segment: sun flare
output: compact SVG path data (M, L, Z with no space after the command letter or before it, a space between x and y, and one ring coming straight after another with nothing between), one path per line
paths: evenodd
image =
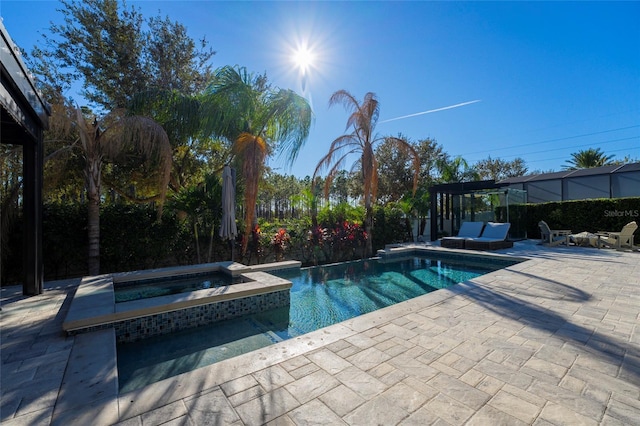
M314 59L314 55L308 48L304 47L298 47L293 54L292 59L295 64L300 70L304 74L309 68L313 66Z

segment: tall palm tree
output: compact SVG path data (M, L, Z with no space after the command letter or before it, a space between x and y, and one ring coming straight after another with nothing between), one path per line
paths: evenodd
M225 66L215 71L213 81L205 91L202 104L203 124L205 132L223 137L232 144L234 156L240 161L241 175L244 180L245 214L245 236L242 249L244 254L254 225L258 185L264 169L266 157L273 154L285 155L288 165L294 161L308 136L313 116L309 102L291 90L272 88L268 83L265 75L255 76L247 72L246 68Z
M613 155L606 156L599 148L588 148L590 149L580 151L576 153L571 153L571 160L567 160L564 169L569 170L574 170L588 168L598 167L612 164Z
M348 157L352 154L356 154L360 157L352 167L360 167L363 186L362 191L366 213L365 224L365 230L368 235L365 255L369 256L373 253L372 242L373 220L373 204L377 198L378 176L378 165L375 155L375 144L386 140L411 156L414 168L413 192L417 187L420 165L418 154L412 146L405 140L394 137L379 137L374 132L379 116L380 107L376 95L368 91L361 104L352 94L345 90L339 90L330 97L329 105L341 104L351 113L347 121L346 129L352 128L352 132L339 137L332 142L328 152L318 163L314 173L314 177L323 170L328 169L328 175L325 182L325 196L327 196L332 180L343 167Z
M150 164L159 169L159 185L158 194L155 198L161 205L164 200L171 169L172 150L167 135L162 127L149 118L140 116L127 116L123 110L115 110L106 115L100 120L96 117L88 121L81 109L60 107L52 109L52 115L50 122L52 129L60 134L66 133L76 139L71 146L62 149L79 149L84 160L84 173L88 204L88 271L90 275L100 274L100 211L103 166L106 161L115 161L120 157L133 151Z

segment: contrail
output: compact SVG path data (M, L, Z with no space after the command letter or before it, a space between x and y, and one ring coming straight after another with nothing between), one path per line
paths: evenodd
M398 120L412 117L426 114L441 111L455 108L475 103L482 101L480 100L472 100L474 101L469 101L457 104L436 109L420 112L412 114L394 118L381 121L378 123L383 123Z

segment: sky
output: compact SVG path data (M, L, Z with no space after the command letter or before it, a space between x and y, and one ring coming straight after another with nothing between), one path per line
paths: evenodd
M640 159L640 2L493 2L369 1L351 2L151 1L127 1L146 17L166 16L185 25L192 39L206 38L217 53L212 59L212 66L240 65L255 73L265 73L274 86L293 90L308 100L314 110L314 121L307 141L294 164L287 164L281 159L271 159L270 164L278 173L309 176L334 139L346 133L347 111L340 105L329 106L329 97L336 91L345 89L361 101L368 91L376 94L380 103L380 118L375 131L380 137L402 135L412 141L432 138L452 157L461 156L470 164L489 158L509 161L522 157L530 172L561 171L573 153L595 147L617 159ZM29 52L49 33L50 22L63 22L58 1L1 0L0 9L4 25L17 45ZM312 61L304 73L292 58L300 47L306 48Z

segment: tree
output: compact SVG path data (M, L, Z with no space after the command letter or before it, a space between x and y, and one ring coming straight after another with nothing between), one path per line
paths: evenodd
M413 175L416 173L412 170L413 164L413 158L407 150L398 150L394 141L387 138L375 148L375 156L378 162L378 198L384 203L399 201L406 194L412 194L414 187ZM404 139L400 134L397 138Z
M619 165L623 165L628 164L640 162L640 159L636 158L633 158L629 155L625 155L623 158L614 160L611 161L611 164Z
M276 173L267 167L261 183L258 200L259 208L258 216L271 218L271 213L275 212L276 217L280 219L288 218L297 216L299 207L296 203L298 196L304 189L302 184L294 175L284 175Z
M376 154L379 164L379 198L385 202L398 201L403 198L412 197L413 189L413 158L406 152L395 149L395 145L386 141L377 147ZM442 149L434 140L424 139L417 142L408 141L414 148L420 160L419 185L423 192L428 192L428 187L433 184L433 171L437 159L443 157ZM400 134L399 139L404 139Z
M133 98L129 108L132 114L149 116L165 128L174 151L173 160L173 168L169 187L175 192L200 183L206 174L219 171L229 159L230 151L227 146L214 135L208 134L203 134L202 116L203 102L201 94L195 95L183 94L176 90L153 89L137 94Z
M508 161L500 159L493 159L489 156L488 158L477 162L472 168L477 171L480 180L493 180L497 181L512 177L522 176L526 174L528 170L523 159L521 158L517 158L511 161Z
M119 10L117 0L88 0L84 2L61 0L62 6L58 11L64 15L64 24L51 24L50 31L52 35L44 35L43 47L36 46L31 54L37 59L33 73L45 77L45 82L50 83L58 93L63 93L77 80L83 84L81 95L92 103L107 109L125 107L131 94L144 90L145 86L145 75L142 65L143 46L142 31L142 17L134 8Z
M204 37L198 41L198 45L188 36L186 28L182 24L171 21L168 17L162 18L158 16L148 19L149 31L145 33L144 55L143 59L147 74L150 80L148 87L175 91L179 93L193 95L201 92L209 83L213 75L213 68L209 63L215 52L208 47L208 42Z
M79 150L84 164L84 174L88 206L88 271L90 275L97 275L100 271L100 209L102 190L102 171L106 161L116 160L124 154L129 154L132 150L145 159L147 164L158 168L158 193L154 198L162 204L165 197L171 164L171 147L166 134L161 126L146 117L128 116L121 110L115 110L100 119L96 116L86 117L82 109L55 108L50 119L51 129L61 134L66 133L76 139L70 148Z
M50 25L49 34L43 36L44 42L34 48L29 62L51 104L62 103L59 99L74 81L82 84L82 97L101 115L117 108L127 108L134 115L143 115L152 118L164 127L174 148L174 167L170 187L174 192L201 181L204 175L225 162L217 160L225 155L215 140L199 137L200 123L198 94L202 91L212 76L212 66L208 63L215 53L204 38L196 42L188 36L186 28L181 24L159 16L145 20L138 10L116 0L89 0L82 2L61 0L62 7L58 10L64 17L64 23ZM129 196L130 177L141 164L135 158L104 170L104 183L125 198ZM139 172L136 181L136 189L154 185L154 179L148 180Z
M437 161L437 166L440 176L441 181L445 183L455 183L469 181L479 180L479 175L474 169L470 167L465 159L459 156L452 159L452 160L445 156Z
M439 145L435 139L427 138L418 141L415 147L420 159L420 184L424 191L428 192L428 188L434 184L435 180L434 174L438 171L438 161L446 158L443 148Z
M350 178L349 173L345 170L340 170L336 175L333 180L331 189L331 193L334 199L334 204L347 203L349 199L349 188L348 186Z
M37 76L39 85L57 113L51 121L59 121L44 135L50 160L45 165L47 184L64 181L64 189L56 188L56 197L66 197L77 188L66 182L76 182L77 175L69 165L74 165L84 172L90 216L90 271L99 271L99 206L103 184L119 196L139 202L165 199L167 170L172 164L171 151L166 132L148 117L162 119L161 125L170 130L170 138L178 160L173 187L176 191L193 183L186 174L205 176L198 169L210 156L202 155L204 148L209 155L216 147L215 141L209 138L197 139L199 128L199 101L194 96L204 88L212 73L212 69L208 62L215 52L209 49L204 39L198 44L188 37L185 27L166 18L152 18L146 21L138 11L116 0L89 0L82 2L61 0L64 23L51 25L50 34L43 36L45 40L33 49L29 62ZM87 109L82 113L62 96L74 81L83 85L81 95L99 112L95 115ZM163 94L154 98L146 97L150 103L132 113L133 101L141 94L150 92ZM130 108L127 115L124 107ZM159 191L156 182L161 182Z
M127 8L123 2L120 9L118 0L87 0L80 2L69 0L60 0L63 7L57 10L64 15L64 24L51 24L50 35L43 35L44 42L33 48L30 67L44 85L45 92L64 93L75 82L82 82L81 94L92 106L109 111L113 109L127 107L133 96L150 89L176 90L188 94L194 94L203 88L211 75L211 66L206 64L215 53L207 47L207 41L201 39L199 49L188 36L184 26L158 17L147 21L148 30L143 30L144 19L136 8Z
M224 138L232 144L234 156L239 162L244 185L245 209L245 230L242 250L245 255L249 238L256 219L255 215L259 181L263 172L266 158L271 154L285 155L289 164L294 161L308 136L313 116L311 108L306 100L291 90L274 88L268 84L266 75L254 75L247 72L246 68L225 66L216 70L212 81L203 95L203 123L206 134L213 134Z
M588 168L598 167L612 164L613 155L606 156L599 148L588 148L590 149L580 151L576 153L571 154L571 159L566 161L567 165L563 166L565 170L574 170Z
M351 94L345 90L339 90L332 95L329 102L330 106L341 103L350 114L347 122L346 129L353 128L351 133L340 136L332 142L328 152L318 163L314 173L314 177L323 170L327 169L328 173L325 183L325 196L327 196L333 179L342 168L348 157L352 154L359 155L359 159L353 165L360 168L362 181L362 192L365 209L365 230L368 235L365 255L370 257L373 251L372 242L373 220L373 204L377 198L378 182L378 164L375 154L375 144L384 141L394 146L399 150L405 152L413 159L414 172L413 183L413 191L417 186L420 165L418 156L414 148L406 140L395 137L379 137L374 132L379 115L379 103L374 93L368 92L361 103Z
M222 185L219 176L212 174L206 175L201 183L183 189L174 196L171 200L171 206L176 209L186 214L186 219L189 220L194 233L197 259L198 263L202 262L200 238L201 232L208 229L208 250L206 261L208 263L212 261L213 247L215 232L215 226L220 224L222 219Z
M22 168L22 146L15 147L8 144L0 144L0 263L4 264L4 261L15 248L8 244L8 237L14 223L18 216L17 214L20 200L22 177L23 173Z

